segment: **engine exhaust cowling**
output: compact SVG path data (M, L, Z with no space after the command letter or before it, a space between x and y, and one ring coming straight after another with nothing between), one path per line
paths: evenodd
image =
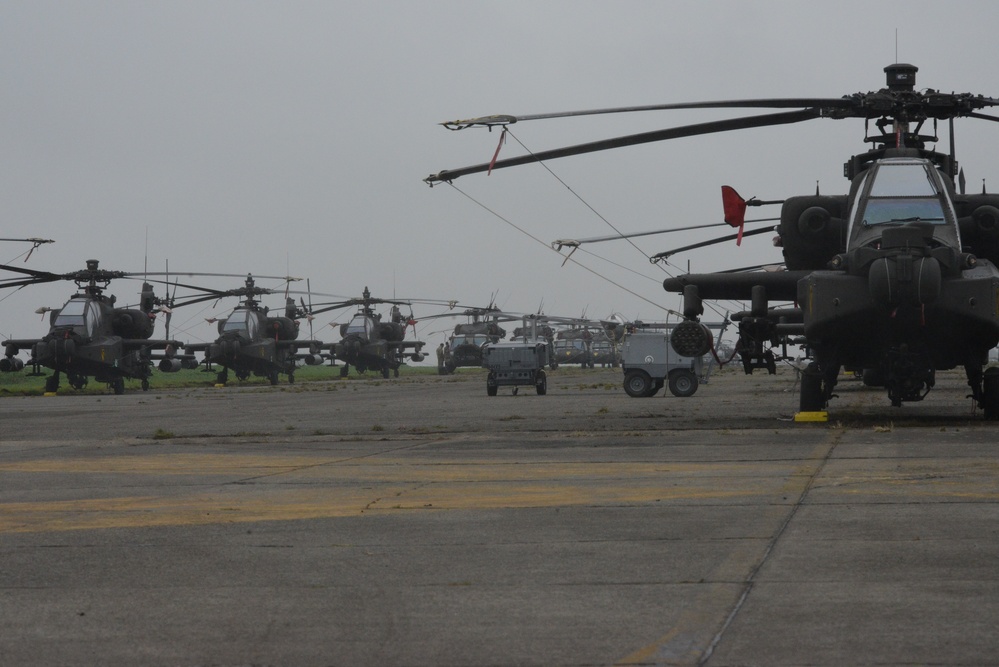
M20 359L16 357L3 357L0 361L0 372L15 372L23 370L24 362Z

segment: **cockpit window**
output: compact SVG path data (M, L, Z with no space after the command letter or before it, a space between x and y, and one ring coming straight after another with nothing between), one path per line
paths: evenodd
M920 164L900 164L896 165L882 164L877 171L876 178L871 186L870 197L936 197L938 192L924 165Z
M52 323L52 327L72 327L79 334L91 337L101 328L102 312L99 304L89 299L72 299L63 306Z
M85 323L85 317L84 317L87 301L83 300L69 300L60 311L54 321L52 326L59 327L82 327Z
M901 224L911 222L925 222L938 225L946 224L946 220L939 192L924 163L887 164L879 165L869 192L861 218L863 227L886 224Z
M889 223L924 222L941 225L945 223L944 213L939 199L933 198L885 198L868 200L863 215L863 225L868 226Z
M356 315L349 323L346 331L346 335L357 335L367 337L368 335L368 318L363 315Z
M233 311L231 315L227 319L223 327L223 333L228 332L248 332L247 320L248 312L244 310L238 309Z
M466 335L456 336L451 341L451 348L454 350L463 345L473 345L479 347L489 342L489 337L483 334L464 334Z

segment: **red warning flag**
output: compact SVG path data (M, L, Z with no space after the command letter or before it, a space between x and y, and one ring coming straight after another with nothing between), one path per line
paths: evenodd
M735 189L729 186L721 185L724 213L724 219L726 223L733 227L738 227L737 246L741 244L745 221L746 201L739 195Z

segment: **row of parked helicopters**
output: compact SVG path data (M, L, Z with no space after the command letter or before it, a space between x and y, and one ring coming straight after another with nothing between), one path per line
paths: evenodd
M60 274L1 264L0 268L21 275L0 281L0 290L68 279L79 289L60 309L40 308L38 314L50 313L50 329L43 338L3 340L4 354L0 361L0 372L18 372L26 367L17 352L28 349L31 374L43 375L42 367L53 371L46 379L45 392L57 392L63 375L73 388L82 389L92 377L107 384L117 395L124 392L126 379L137 379L147 391L154 367L166 373L205 366L206 371L216 373L216 384L227 384L230 372L241 382L254 374L277 384L283 374L293 383L295 370L303 365L339 364L339 374L346 377L353 366L358 372L375 371L387 379L407 361L422 362L424 341L406 339L407 329L415 326L411 301L372 297L366 286L360 298L313 303L311 289L296 301L285 288L283 311L273 312L262 304L262 297L282 291L257 285L254 275L246 276L243 287L221 290L138 274L101 269L98 260L88 260L83 270ZM497 341L506 335L500 324L524 317L500 311L495 307L455 310L456 302L421 302L428 305L448 306L449 311L427 318L467 316L471 322L456 325L448 344L446 365L439 359L439 372L453 372L458 366L481 366L483 343ZM183 343L170 337L170 319L175 309L224 298L239 298L238 305L224 318L217 320L218 338L206 343ZM311 336L312 320L321 313L353 307L357 309L349 321L339 325L340 340L327 344ZM115 296L106 293L112 280L143 280L137 304L118 306ZM541 335L551 344L573 334L545 326L514 329L514 338ZM564 357L564 363L592 364L588 339L584 356ZM568 322L591 338L585 321L543 317L547 321ZM166 338L153 338L156 317L164 314ZM310 337L301 337L300 322L309 322ZM165 284L165 297L157 296L152 283ZM379 305L390 306L386 319L375 308ZM616 322L609 322L607 330L613 333ZM178 298L178 288L191 293ZM256 276L287 281L288 277ZM403 315L402 306L410 307L409 316Z
M746 129L792 124L817 119L864 119L866 151L850 156L843 168L850 185L847 194L794 196L777 202L747 201L723 187L725 219L742 237L747 204L781 204L775 240L783 255L779 270L761 270L768 258L757 269L681 275L665 279L664 290L682 295L684 321L674 329L672 343L679 353L693 356L710 348L711 334L701 321L704 300L738 300L751 306L731 318L739 324L737 347L747 373L761 367L772 371L775 352L792 343L805 350L810 362L801 374L800 413L822 414L833 397L841 370L863 373L866 384L884 387L892 406L923 399L934 386L937 372L963 366L972 400L988 420L999 420L999 367L988 367L988 355L999 343L999 194L966 192L964 174L955 156L954 121L959 118L999 121L981 110L999 106L999 99L976 94L915 89L917 66L900 63L885 67L886 86L876 91L825 98L750 99L666 104L518 116L496 115L441 123L450 131L478 127L507 130L513 123L577 116L686 109L775 109L779 111L673 127L521 155L434 173L424 179L430 186L477 173L640 144ZM935 151L939 122L948 124L950 152Z
M440 346L438 357L439 374L450 374L460 367L482 367L484 346L504 339L507 334L503 324L514 322L521 323L512 332L512 340L523 340L531 337L544 340L549 348L549 366L553 369L561 365L578 365L584 368L593 368L597 365L616 367L620 364L620 344L625 328L624 320L620 316L598 321L581 318L553 317L533 313L529 327L523 314L503 312L494 306L483 308L468 308L460 313L469 320L455 325L448 339ZM451 313L432 317L454 317Z
M50 312L49 333L39 339L10 339L3 341L4 355L0 361L0 371L22 371L26 364L17 355L20 350L29 350L32 373L42 375L42 366L53 371L46 381L46 392L57 392L63 374L73 388L82 389L91 377L108 384L117 395L124 392L125 379L139 379L143 389L148 389L154 363L161 372L172 372L200 366L194 355L201 352L207 370L218 368L216 383L225 384L231 371L240 381L256 374L276 385L281 374L293 382L295 370L302 364L320 365L329 357L342 360L341 373L345 375L350 369L379 371L386 378L407 359L422 361L422 342L405 340L406 328L413 320L403 316L400 307L405 302L372 297L366 287L361 297L309 306L286 293L284 310L276 313L261 304L261 296L281 291L259 286L250 274L242 287L222 290L151 278L147 275L101 269L98 260L87 260L86 269L60 274L1 264L3 270L19 273L22 277L0 280L0 289L64 280L75 282L79 290L59 309L40 308L39 313ZM169 337L169 320L176 308L229 297L239 298L239 303L228 316L217 321L219 336L213 342L188 344ZM340 327L341 340L329 344L299 337L299 321L328 311L355 306L358 312ZM111 280L142 279L137 305L118 306L115 296L106 293ZM157 314L165 315L167 333L164 339L152 338ZM158 297L152 283L164 283L173 289L173 295ZM385 322L375 310L376 304L391 304L390 316ZM177 288L185 288L199 294L176 298Z

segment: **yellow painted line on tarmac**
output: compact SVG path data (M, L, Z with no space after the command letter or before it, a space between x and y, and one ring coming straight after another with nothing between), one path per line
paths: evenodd
M283 491L265 494L190 494L179 497L141 496L99 499L21 503L6 503L0 506L0 533L23 532L56 532L74 530L183 526L358 516L372 500L371 491L359 489L325 489L320 491Z
M129 477L187 475L182 487L159 479L154 494L116 498L61 499L0 504L0 532L31 532L329 518L359 515L366 511L456 510L572 506L623 505L662 502L777 502L778 487L791 471L788 463L585 463L498 464L487 460L453 460L424 465L399 457L331 461L325 456L179 454L30 461L0 464L0 473L31 475L33 489L46 490L48 475L122 475L131 489L144 483ZM238 484L218 481L228 476L234 483L264 477L269 481Z
M319 468L314 474L322 476L329 468L340 468L353 474L364 472L377 476L398 478L400 469L416 473L419 477L466 478L470 481L480 481L485 478L506 479L522 476L597 477L636 474L659 477L666 475L728 475L744 471L748 474L787 472L788 464L783 462L727 462L717 463L629 462L625 463L547 462L498 463L488 459L468 459L440 460L430 464L397 457L351 458L326 455L158 454L50 460L32 460L0 464L0 472L51 473L123 473L146 474L251 473L300 469Z
M0 473L31 475L34 490L59 492L59 487L47 483L48 475L122 475L130 488L141 487L147 477L162 476L149 494L116 498L57 499L0 504L0 532L33 532L331 518L361 515L366 512L589 506L621 506L656 503L756 503L778 517L787 512L785 497L795 499L820 464L814 452L809 460L753 462L502 463L480 458L438 460L431 464L397 456L338 459L325 452L321 455L213 454L187 453L28 461L0 464ZM845 486L836 489L837 477L827 469L815 493L887 495L920 493L930 497L980 498L995 499L999 491L975 489L948 479L895 480L845 477ZM168 481L174 474L187 476L180 487ZM101 488L101 494L113 493L113 484Z
M331 457L325 459L314 456L231 454L222 455L177 453L152 455L120 455L96 458L78 458L31 460L0 464L0 472L51 473L122 473L145 474L208 474L225 473L242 474L295 469L321 464Z

